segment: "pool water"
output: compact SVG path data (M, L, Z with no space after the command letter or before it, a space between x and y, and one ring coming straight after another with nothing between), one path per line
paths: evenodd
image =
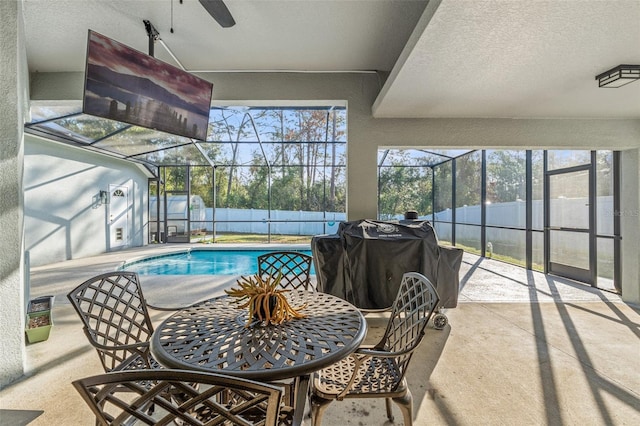
M251 275L257 273L258 268L257 261L257 256L275 251L276 250L191 250L151 257L124 264L120 269L135 272L141 275ZM306 254L311 256L311 250L294 250ZM315 274L312 264L311 275Z

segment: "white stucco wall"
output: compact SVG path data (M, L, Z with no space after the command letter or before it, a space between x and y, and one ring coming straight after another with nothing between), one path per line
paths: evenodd
M71 259L91 256L110 251L108 228L108 206L99 204L99 190L108 190L111 183L129 188L129 209L128 213L129 247L146 245L148 210L147 206L148 176L135 165L129 162L58 143L47 141L25 134L24 176L25 216L25 249L30 253L31 267Z
M0 14L2 21L0 29L0 91L2 98L0 105L0 227L2 234L0 241L0 377L0 388L21 376L24 371L24 315L25 310L24 295L23 244L22 183L23 155L22 128L28 100L28 77L24 44L22 18L18 2L0 1Z

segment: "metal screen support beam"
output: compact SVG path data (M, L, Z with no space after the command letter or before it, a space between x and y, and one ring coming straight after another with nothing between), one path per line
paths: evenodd
M191 139L193 144L200 153L206 160L212 169L213 176L212 177L212 183L213 187L212 192L213 199L212 214L212 242L215 243L215 233L216 224L215 226L216 212L216 187L215 183L216 175L216 165L210 158L206 153L198 141Z
M191 241L191 193L191 164L186 165L186 175L185 180L186 178L187 194L187 226L186 233L189 244Z
M589 262L593 287L597 287L597 278L598 276L597 269L597 196L596 175L597 153L595 150L591 152L590 158L591 162L589 173L589 191L588 195L589 205L589 242L590 248Z
M532 194L533 189L532 178L533 174L532 163L532 151L527 149L526 154L526 179L525 177L526 185L526 222L525 226L526 230L526 250L525 252L526 262L525 266L527 270L532 270L533 264L533 192Z
M452 227L451 233L452 239L451 243L454 247L456 244L456 157L452 160L452 170L451 174L452 186L451 184L452 195L451 199L452 217L451 219Z
M544 274L549 274L550 250L550 232L549 228L550 224L550 218L549 205L550 201L549 186L549 177L547 173L548 165L548 151L544 149L543 160L543 194L544 192L543 200L544 222L543 226L544 230Z
M272 201L271 181L272 169L271 165L267 156L264 150L264 147L261 140L260 135L253 117L248 111L245 115L249 118L257 139L262 155L267 166L268 173L267 178L267 186L268 216L267 220L268 232L268 238L267 242L271 244L271 223Z
M487 192L486 188L487 176L487 171L486 162L487 158L486 154L486 150L483 149L481 152L481 257L485 257L486 253L486 246L487 242L486 235L486 212Z
M614 233L614 287L619 294L622 294L622 285L621 281L622 277L621 258L621 207L620 192L621 176L620 171L621 155L620 151L613 151L613 205L614 215L613 219Z
M332 108L326 111L326 117L325 136L324 147L324 152L323 171L326 177L327 161L327 153L329 133L329 125L330 115ZM323 179L323 204L323 233L326 233L326 229L327 217L326 213L327 207L327 196L326 179ZM334 125L334 131L335 129L335 123Z
M435 203L436 199L435 194L436 196L435 175L435 171L434 166L430 166L431 172L431 189L432 187L431 194L431 221L435 230L435 225L436 219L435 215L436 205Z

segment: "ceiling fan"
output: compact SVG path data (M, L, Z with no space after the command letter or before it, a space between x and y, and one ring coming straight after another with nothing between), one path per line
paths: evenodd
M231 27L235 25L235 21L227 7L222 0L198 0L201 4L207 11L223 28L227 28Z

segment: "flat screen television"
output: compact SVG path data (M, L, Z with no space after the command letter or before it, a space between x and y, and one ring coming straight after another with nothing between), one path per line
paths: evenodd
M206 140L213 84L182 70L93 31L89 30L83 102L83 112L88 114L195 139Z

